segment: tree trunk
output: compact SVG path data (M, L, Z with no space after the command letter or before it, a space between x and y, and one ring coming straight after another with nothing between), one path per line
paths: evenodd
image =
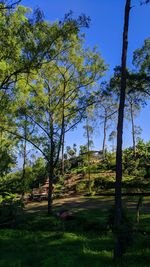
M116 162L116 173L115 194L115 202L114 231L115 239L114 256L114 260L116 261L122 258L122 252L120 236L119 230L120 232L120 226L122 222L122 195L121 197L122 189L122 146L123 130L124 110L125 102L126 80L126 60L127 56L128 38L128 33L129 19L131 0L126 0L125 12L124 23L123 42L122 53L121 77L121 82L120 99L118 115L117 136L117 141Z
M54 172L54 168L52 164L52 162L48 163L49 166L48 167L49 181L48 196L48 215L51 215L52 213L52 204L53 188L53 182Z
M22 180L23 188L21 196L22 201L24 197L24 191L25 187L24 189L25 183L25 178L26 172L25 167L26 169L27 154L27 140L26 142L27 134L27 117L25 114L25 123L23 127L24 134L24 138L23 151L23 163L22 176Z
M61 168L61 172L63 176L64 174L65 165L64 162L64 144L65 140L63 139L65 139L65 135L63 131L62 138L62 150L61 151L62 155Z
M66 88L67 85L65 77L62 78L64 78L63 91L62 106L62 165L61 167L62 175L64 175L64 166L65 168L64 163L64 150L65 134L65 104Z
M140 220L140 208L142 205L143 198L141 195L138 200L137 206L136 209L136 220L138 224Z
M86 122L87 136L87 148L88 152L87 150L88 154L87 153L88 157L88 174L89 188L89 193L91 193L91 177L90 162L90 136L89 131L88 118L87 118Z
M133 147L134 156L136 156L136 146L135 137L135 133L134 118L133 108L133 104L131 101L130 105L131 109L131 119L132 129L132 133Z
M26 140L24 141L23 152L23 161L22 176L22 180L23 188L21 196L22 201L24 197L24 189L25 181L26 169L25 171L26 165L27 156L26 147Z
M106 141L106 137L107 123L107 114L105 110L105 117L104 122L103 135L104 133L103 138L103 144L102 148L103 158L105 158L105 153Z
M54 168L54 156L55 150L54 135L53 114L52 115L50 111L49 113L49 154L48 159L49 157L48 164L48 179L49 183L48 192L48 215L51 215L52 213L52 200L53 186ZM49 88L49 111L51 107L51 103L50 86Z
M50 155L48 163L48 174L49 178L48 176L49 181L48 196L48 215L51 215L52 213L52 202L53 186L54 170L54 157L55 149L54 138L53 140L54 136L53 120L53 116L51 117L50 126Z

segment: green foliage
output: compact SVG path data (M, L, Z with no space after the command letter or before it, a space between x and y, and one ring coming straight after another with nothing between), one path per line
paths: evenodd
M39 185L43 185L46 180L48 176L47 172L46 163L44 159L40 157L39 157L32 166L32 179L30 183L30 188L40 187L39 186Z
M115 171L116 169L116 154L114 152L110 153L111 152L106 152L105 154L105 158L101 163L102 168L105 170L110 170Z
M16 163L16 159L14 151L15 144L13 140L10 140L10 136L9 136L5 134L5 136L1 131L0 138L0 177L2 177L11 171L12 167L14 167Z
M47 178L46 165L45 160L42 158L38 158L32 166L26 166L25 171L25 176L23 181L22 178L22 171L19 171L13 172L0 179L0 188L1 192L5 192L6 191L10 193L17 193L21 194L22 192L25 193L29 192L34 188L38 187L41 185L43 185Z
M111 189L115 188L114 187L114 181L113 177L112 179L109 178L108 180L108 177L104 177L99 175L99 177L95 179L94 178L94 183L93 187L96 192L98 192L102 190Z
M123 163L124 173L130 175L143 178L149 178L149 172L150 160L149 162L150 156L150 142L145 143L141 140L139 140L136 146L136 156L134 156L134 153L132 148L125 149L123 153Z
M77 149L76 148L76 144L74 144L72 148L69 146L66 147L66 157L69 158L74 158L76 155Z
M143 44L142 48L135 50L134 55L133 62L136 67L140 69L140 71L145 72L149 74L150 72L150 38L147 38L144 42L144 46Z
M76 186L76 191L77 193L81 193L82 192L83 193L87 190L88 182L89 181L83 181L79 182Z
M87 146L85 145L80 145L79 155L80 154L88 153L87 152Z
M0 208L0 223L2 227L5 226L7 227L13 224L16 219L18 215L19 215L23 208L23 204L21 200L16 198L18 197L14 194L8 193L3 193L3 195L1 195Z

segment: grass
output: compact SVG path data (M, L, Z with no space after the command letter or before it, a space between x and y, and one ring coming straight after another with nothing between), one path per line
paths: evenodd
M19 217L12 229L0 229L0 267L78 267L107 267L114 266L112 258L113 246L113 241L111 232L106 230L107 212L105 209L101 210L97 209L80 209L75 211L73 220L63 222L54 217L48 217L44 212L32 213L26 213ZM150 267L150 242L148 234L135 233L134 242L125 255L120 266L133 267ZM141 216L139 228L146 231L150 229L149 223L150 215L146 214Z

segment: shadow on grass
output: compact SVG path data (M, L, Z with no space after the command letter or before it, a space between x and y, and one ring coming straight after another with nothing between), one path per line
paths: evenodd
M0 247L1 254L0 263L0 267L52 267L56 266L61 267L74 267L78 266L83 267L108 267L113 266L112 256L112 252L113 246L111 235L99 237L95 237L84 234L80 235L75 233L59 232L41 232L32 232L20 230L8 230L4 229L6 230L1 230ZM143 246L145 241L140 239L135 242L136 247L132 247L128 253L124 257L121 266L131 267L148 267L150 258L150 248Z
M1 237L0 248L1 252L0 267L13 266L18 266L23 267L28 266L35 267L39 266L43 267L54 266L64 266L68 267L79 266L111 266L112 259L111 256L111 251L112 247L110 238L90 238L84 235L78 235L74 233L63 233L51 232L39 233L41 232L32 233L27 231L11 230L1 230ZM99 264L101 260L102 265Z
M107 216L107 212L105 211L100 211L96 209L90 209L92 210L84 209L80 209L82 210L78 210L74 211L70 220L62 220L55 216L49 216L45 213L44 212L36 213L27 213L25 212L22 216L18 217L14 225L13 224L13 229L32 231L33 232L40 231L44 232L45 231L59 231L68 232L72 231L78 234L84 233L89 234L94 234L99 236L104 235L106 235L108 231ZM56 215L56 211L61 210L57 208L55 212Z
M98 209L102 210L107 208L113 205L114 202L113 197L91 197L74 197L72 198L55 200L53 204L54 208L59 208L72 210L77 209ZM34 203L27 205L26 210L28 212L32 213L36 213L40 211L47 211L47 202L42 202L44 203L35 203L35 206Z
M78 267L108 267L113 266L112 255L113 245L112 236L107 227L107 213L105 209L90 209L86 206L75 209L74 211L72 220L62 221L54 216L48 217L45 212L45 210L40 208L40 212L30 213L26 212L19 217L17 219L13 229L6 229L0 230L0 267ZM144 236L139 234L135 236L135 241L133 247L129 249L129 252L124 256L122 266L129 267L146 267L150 266L147 264L150 259L149 240L148 236ZM145 226L149 225L149 215L145 215L141 217L141 225L144 224ZM56 207L55 212L61 208Z

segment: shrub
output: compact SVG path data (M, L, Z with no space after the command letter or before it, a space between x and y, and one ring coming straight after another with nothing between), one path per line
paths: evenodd
M76 192L79 193L85 190L86 188L87 190L88 183L87 185L87 181L83 181L79 182L76 186Z
M76 174L86 174L87 172L87 167L85 166L81 167L79 167L72 170L71 173Z
M3 226L8 226L12 224L10 223L13 223L20 212L22 212L23 208L23 202L19 199L16 198L16 195L7 193L3 193L3 196L1 196L0 211L0 224Z
M107 179L103 177L100 177L94 180L94 188L96 191L100 189L107 189L114 188L114 181L110 180Z

